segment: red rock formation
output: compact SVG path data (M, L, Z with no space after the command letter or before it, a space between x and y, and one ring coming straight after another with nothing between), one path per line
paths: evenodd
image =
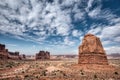
M25 54L21 54L20 57L21 60L25 60L26 59L26 55Z
M5 49L5 45L1 44L0 45L0 59L7 59L8 57L8 49Z
M81 64L108 64L108 63L107 59L106 54L101 43L100 39L92 34L89 34L85 35L81 45L79 47L79 56L78 63Z
M0 59L16 59L14 60L18 59L16 60L20 59L20 57L19 52L9 52L8 49L5 49L5 45L4 44L0 44Z
M9 59L20 60L20 57L19 52L9 52L8 57Z
M40 52L36 54L36 59L50 59L50 52L45 51L47 52L44 51L40 51Z

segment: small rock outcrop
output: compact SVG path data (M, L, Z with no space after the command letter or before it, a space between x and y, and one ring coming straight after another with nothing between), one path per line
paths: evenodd
M102 64L107 65L108 63L106 54L101 43L100 39L92 34L88 34L86 35L85 35L81 45L79 47L79 55L78 64Z

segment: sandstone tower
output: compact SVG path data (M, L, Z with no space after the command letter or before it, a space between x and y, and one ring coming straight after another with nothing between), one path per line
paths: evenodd
M108 65L107 57L102 45L100 39L92 34L89 34L85 35L81 45L79 47L79 55L78 64L95 64Z

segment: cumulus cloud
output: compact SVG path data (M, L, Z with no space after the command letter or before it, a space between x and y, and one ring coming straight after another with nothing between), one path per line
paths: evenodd
M89 10L92 6L92 4L94 0L89 0L87 4L86 11L89 12Z
M99 15L101 10L101 6L99 6L97 7L88 13L89 16L93 18L95 18Z
M71 30L73 27L72 22L71 13L75 13L75 19L81 19L83 15L83 14L78 7L74 6L76 4L74 3L80 3L80 0L70 0L61 1L57 0L53 1L40 1L34 0L36 1L29 0L23 1L25 0L18 1L20 0L1 0L0 5L0 19L1 17L0 24L0 28L1 32L6 33L13 34L11 35L17 36L17 38L25 39L29 40L34 41L34 40L39 42L40 41L44 40L51 35L55 35L66 36L71 34ZM67 10L66 7L69 7ZM72 6L74 7L71 7Z
M101 36L102 38L113 39L116 37L119 37L120 35L120 31L119 33L120 28L120 24L115 24L117 25L109 26L104 27L101 33Z
M119 33L120 27L120 20L119 16L115 14L109 9L102 9L103 5L101 0L75 0L0 0L0 33L2 34L9 35L9 34L16 38L34 42L41 43L39 44L45 43L53 45L65 45L70 46L78 44L78 40L80 42L85 34L87 33L91 33L96 35L99 36L106 46L107 45L111 43L109 42L115 42L111 44L117 45L116 44L120 41Z
M69 46L74 44L75 42L70 40L69 37L65 37L64 42L65 45L69 45Z
M69 14L66 12L61 10L60 8L60 4L58 4L58 2L49 3L46 1L40 2L36 0L37 1L32 1L28 0L24 1L24 0L19 1L19 0L2 0L1 3L0 12L1 12L0 16L2 19L0 21L0 26L1 24L0 30L4 32L19 36L19 35L25 38L25 37L29 38L29 37L33 38L35 40L36 38L34 36L32 37L31 36L30 34L34 34L34 35L38 36L38 38L37 40L41 38L43 39L44 38L39 36L41 35L46 35L48 34L46 33L53 34L54 31L56 31L56 36L57 34L62 35L68 35L70 30L71 22L70 14ZM65 5L67 5L70 3L65 2L64 6ZM35 29L39 31L34 31ZM53 31L53 32L50 31L54 30ZM12 2L14 1L14 3Z
M83 33L83 32L79 30L74 30L73 29L72 34L74 37L78 37L84 34Z
M98 26L98 27L90 29L88 32L88 33L92 33L92 34L96 35L101 32L102 28L103 27Z

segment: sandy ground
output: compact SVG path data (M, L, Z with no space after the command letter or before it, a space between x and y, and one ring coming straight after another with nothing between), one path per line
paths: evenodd
M5 67L1 68L0 69L0 80L120 80L120 60L109 60L109 64L111 65L95 65L91 64L91 65L86 64L80 65L82 64L77 64L77 59L66 59L62 60L54 61L49 60L41 61L40 60L34 61L13 61L11 62L18 63L20 64L17 66L13 65L12 68ZM0 66L7 64L8 63L5 63Z

